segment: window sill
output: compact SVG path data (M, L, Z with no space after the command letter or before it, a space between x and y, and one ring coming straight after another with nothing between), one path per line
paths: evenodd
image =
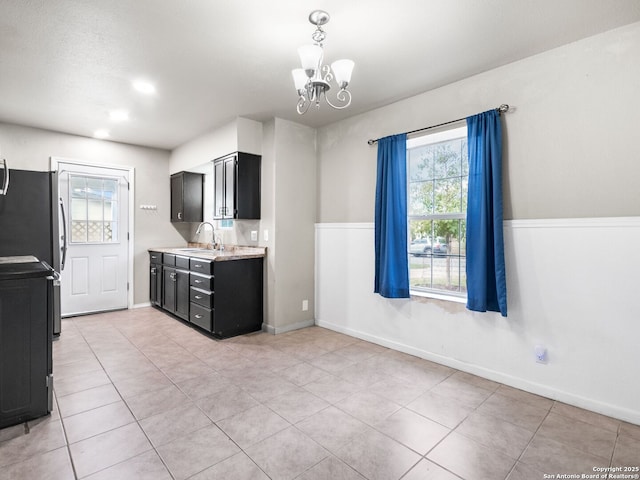
M416 290L411 289L410 294L411 298L425 302L428 299L432 299L466 305L467 298L458 296L441 294L433 292L428 292Z

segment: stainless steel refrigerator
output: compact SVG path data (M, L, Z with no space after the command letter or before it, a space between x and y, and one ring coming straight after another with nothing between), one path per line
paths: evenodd
M58 194L57 172L9 169L5 162L0 162L0 257L31 255L46 263L59 273L63 267L60 260L64 250L59 247L65 244L64 235L60 235L59 229L60 201ZM59 335L61 330L60 317L60 287L57 280L54 286L52 310L54 336Z

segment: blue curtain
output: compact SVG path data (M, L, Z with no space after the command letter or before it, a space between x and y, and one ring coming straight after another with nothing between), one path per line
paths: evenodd
M383 138L378 141L377 174L375 213L375 281L374 292L388 298L409 298L409 281L407 243L407 184L406 161L406 133Z
M469 171L466 241L467 309L475 311L496 311L507 317L507 299L504 257L503 227L502 176L501 168L502 160L502 137L500 115L495 109L467 118Z

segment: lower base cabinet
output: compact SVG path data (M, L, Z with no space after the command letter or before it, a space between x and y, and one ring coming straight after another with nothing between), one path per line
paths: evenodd
M182 257L169 254L159 254L164 256L162 264L151 264L151 303L209 333L217 338L226 338L251 332L261 330L263 321L263 258L255 258L219 261L212 261L207 259ZM157 262L158 252L151 252Z
M262 329L263 313L263 258L252 258L252 259L212 262L211 269L212 274L208 280L212 290L206 290L200 287L207 281L201 282L207 277L200 274L191 273L191 290L190 321L211 333L217 338L226 338Z
M189 320L189 272L187 271L165 266L163 266L163 298L162 305L164 309L185 320Z
M152 255L150 266L150 303L155 306L162 306L162 266L161 262L155 262L156 258L162 254L154 252L155 255Z

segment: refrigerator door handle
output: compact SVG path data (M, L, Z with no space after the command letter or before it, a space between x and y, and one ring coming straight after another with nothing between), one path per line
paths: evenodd
M8 188L9 184L9 170L6 159L0 159L0 161L3 167L4 173L4 178L3 187L0 191L0 195L7 195Z
M67 247L67 228L65 211L62 197L60 197L59 202L62 218L63 231L62 240L63 241L62 250L61 271L64 270L65 265L66 261Z

